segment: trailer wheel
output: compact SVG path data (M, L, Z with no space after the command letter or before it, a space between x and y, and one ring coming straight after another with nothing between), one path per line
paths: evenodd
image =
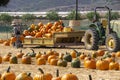
M98 42L99 38L98 34L95 28L91 28L87 30L86 30L85 34L84 39L85 48L91 50L97 50L98 48L98 44L99 40Z
M107 50L111 52L115 52L119 50L120 49L119 44L119 39L116 33L111 33L113 34L109 34L106 39L106 46Z

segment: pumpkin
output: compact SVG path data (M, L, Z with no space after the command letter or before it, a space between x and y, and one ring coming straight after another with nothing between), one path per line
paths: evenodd
M11 56L9 61L11 65L12 64L17 64L18 62L18 60L16 56Z
M22 58L22 57L24 54L21 49L18 53L16 53L17 58Z
M66 67L67 65L67 61L60 59L57 61L57 66L59 66Z
M35 35L36 38L42 37L42 33L41 32L37 32Z
M6 72L3 73L1 77L1 80L15 80L16 77L15 73L10 71L11 67L10 69L10 66L9 66Z
M41 68L37 69L42 73L40 74L36 74L33 78L33 80L51 80L53 76L49 73L44 73L44 72Z
M38 24L39 27L43 26L43 24L44 23L40 22Z
M120 51L116 52L115 56L118 57L120 57Z
M44 54L41 55L41 58L43 58L47 60L48 58L48 56L45 51Z
M38 66L39 65L45 65L46 64L46 60L43 58L38 58L36 62Z
M51 79L53 80L61 80L61 77L59 77L59 70L57 68L56 73L56 77L54 78Z
M22 64L31 64L31 57L27 55L29 54L24 54L26 55L23 55L21 60Z
M2 57L0 55L0 65L2 62Z
M6 41L2 44L5 46L10 46L10 41Z
M24 36L22 35L20 35L20 41L24 41Z
M24 36L29 36L30 32L28 30L24 30L23 33Z
M62 80L79 80L77 76L75 74L69 73L64 75L63 75L61 79Z
M88 60L84 60L84 67L90 69L96 69L96 61L94 59L90 58L86 59Z
M54 58L50 60L50 65L52 65L56 66L57 64L58 59Z
M97 52L97 56L103 56L105 52L104 50L98 50Z
M63 56L63 59L67 61L67 62L71 62L72 61L72 57L69 53L65 52L67 53Z
M38 53L35 55L36 59L40 58L42 54L40 51L39 53Z
M49 56L54 54L54 51L51 49L47 51L46 54L47 55Z
M11 37L10 39L12 44L13 43L16 41L16 37Z
M10 58L12 53L10 51L7 55L3 56L3 61L9 61Z
M24 72L21 73L17 76L15 80L33 80L32 76L31 78L31 73L28 73L28 74Z
M84 60L84 58L88 55L86 55L83 53L81 53L81 55L79 57L80 60Z
M36 54L33 49L29 49L33 52L28 53L28 56L33 57L35 57Z
M71 67L76 68L80 68L81 63L79 59L78 58L74 58L76 59L73 59L71 63Z
M59 53L57 51L53 51L53 55L59 56Z
M119 70L119 63L114 60L113 61L109 63L109 70Z
M47 62L50 63L51 58L52 59L56 59L57 58L56 55L50 55L48 58Z
M112 57L108 57L103 60L107 60L109 63L113 61L114 58Z
M103 70L108 70L109 68L109 62L103 59L101 59L97 61L96 64L96 69Z
M76 50L73 49L70 53L70 55L73 57L71 58L76 58L77 57L77 53Z

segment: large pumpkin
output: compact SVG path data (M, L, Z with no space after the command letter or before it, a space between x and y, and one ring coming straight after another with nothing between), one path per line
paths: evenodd
M36 62L38 66L39 65L45 65L46 63L46 59L42 58L38 58Z
M61 79L62 80L79 80L77 76L73 74L69 73L64 75L63 75Z
M67 65L67 61L60 59L57 61L57 66L59 66L66 67Z
M35 58L37 59L41 57L42 53L41 52L37 52L39 53L36 53Z
M61 80L61 77L59 75L59 70L57 68L56 73L56 77L52 78L52 80Z
M24 72L22 73L21 73L17 76L15 80L33 80L32 76L31 78L31 73L28 73L28 74Z
M18 60L16 56L11 56L9 61L11 65L12 64L17 64L18 62Z
M40 67L39 70L41 73L42 74L36 74L33 78L33 80L51 80L52 79L52 75L49 73L44 73L44 72Z
M21 60L22 64L31 64L31 57L26 54L27 55L23 55Z
M1 80L15 80L16 76L15 73L10 71L10 66L9 66L6 72L3 73L1 77Z
M21 49L20 51L16 53L17 58L22 58L22 57L24 54Z
M78 58L74 58L76 59L73 59L71 63L71 67L76 68L80 68L81 63L79 59Z
M66 55L63 56L63 59L67 61L67 62L71 62L72 60L72 56L68 53L66 51Z
M109 70L119 70L119 63L114 60L113 61L109 63Z

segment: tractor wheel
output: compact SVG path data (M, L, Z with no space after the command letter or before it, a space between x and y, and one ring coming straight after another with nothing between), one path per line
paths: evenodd
M96 29L92 28L88 29L85 33L84 40L85 48L91 50L97 50L98 49L98 45L99 37L97 32Z
M119 39L116 33L111 33L113 34L109 34L106 39L106 47L108 51L115 52L119 50L120 48L119 43Z

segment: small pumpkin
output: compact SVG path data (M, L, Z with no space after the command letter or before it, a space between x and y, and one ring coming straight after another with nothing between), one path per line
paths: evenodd
M9 61L11 65L12 64L17 64L18 62L18 60L16 56L11 56Z
M36 54L33 49L29 49L33 52L27 54L30 56L31 57L35 57Z
M71 63L71 67L76 68L80 68L81 63L79 59L78 58L74 58L76 59L73 59Z
M101 59L97 61L96 64L96 69L103 70L108 70L109 68L109 62L107 60Z
M31 73L28 73L28 74L24 72L21 73L17 76L15 80L33 80L32 76L31 78Z
M115 56L118 57L120 57L120 51L116 52Z
M54 54L54 51L51 49L49 50L45 53L49 56Z
M79 57L80 60L84 60L84 58L88 55L86 55L83 53L81 53L81 55Z
M96 60L91 58L87 58L89 59L84 60L84 67L90 69L96 69Z
M50 65L52 65L56 66L57 64L58 59L54 58L50 60Z
M70 53L70 55L73 57L71 58L76 58L77 56L77 52L74 48Z
M44 73L44 72L41 68L37 69L42 73L40 74L36 74L33 78L33 80L51 80L53 76L49 73Z
M9 61L10 58L12 53L10 52L4 56L3 57L3 61Z
M43 58L47 60L48 60L48 56L45 51L44 54L41 55L41 58Z
M58 66L66 67L67 65L67 61L60 59L59 59L57 63L57 67Z
M10 71L11 67L9 66L6 72L3 73L1 77L1 80L15 80L16 76L15 73Z
M105 52L105 50L98 50L97 52L97 56L103 56Z
M21 60L22 64L31 64L31 57L26 54L24 55L23 55Z
M71 62L72 61L72 57L69 53L65 52L67 53L63 56L63 59L67 61L67 62Z
M35 55L36 59L40 58L42 54L40 51L39 53L38 53Z
M22 58L22 57L24 54L21 49L18 53L16 53L17 58Z
M48 61L49 64L52 58L53 59L57 58L56 55L51 55L49 56L47 61Z
M42 58L38 58L36 62L38 66L39 65L45 65L46 63L46 59Z
M77 76L75 74L69 73L64 75L63 75L61 79L62 80L79 80Z
M109 63L109 70L119 70L119 63L115 61L115 58L113 61Z
M2 57L0 55L0 65L2 62Z

